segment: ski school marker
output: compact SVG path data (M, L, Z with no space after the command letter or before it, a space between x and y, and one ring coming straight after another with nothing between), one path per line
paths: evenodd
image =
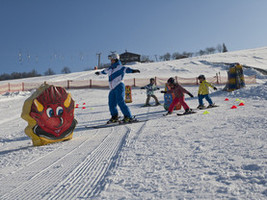
M211 113L208 111L204 111L203 114L205 115Z
M79 109L79 108L83 110L87 109L94 110L94 108L86 107L87 106L83 106L81 107L75 107L75 109Z
M245 105L242 101L239 105L240 106L244 106Z
M227 99L226 97L224 101L229 101L228 97Z
M230 108L233 109L237 109L237 106L234 105Z

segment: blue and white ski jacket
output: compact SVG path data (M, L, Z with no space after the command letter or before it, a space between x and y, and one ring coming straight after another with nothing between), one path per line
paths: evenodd
M108 74L109 80L109 87L111 90L115 88L117 86L122 82L123 82L123 78L126 72L127 73L131 73L134 71L131 68L123 66L121 63L121 61L117 61L119 62L114 63L109 67L105 69L100 72L102 74Z

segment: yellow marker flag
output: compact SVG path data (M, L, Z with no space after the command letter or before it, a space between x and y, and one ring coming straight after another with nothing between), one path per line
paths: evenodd
M207 111L205 111L203 112L204 116L205 114L209 114L211 112Z

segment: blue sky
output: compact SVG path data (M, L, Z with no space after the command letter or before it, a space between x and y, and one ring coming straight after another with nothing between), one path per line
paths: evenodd
M170 53L187 51L196 52L207 47L215 47L219 44L225 43L229 51L247 49L267 46L267 0L261 0L132 0L0 0L0 73L23 72L28 72L34 69L43 74L48 68L52 68L58 74L65 65L74 73L97 65L97 53L101 52L101 63L108 63L107 57L111 50L120 53L127 51L150 56L153 60L155 55L163 55L168 52Z

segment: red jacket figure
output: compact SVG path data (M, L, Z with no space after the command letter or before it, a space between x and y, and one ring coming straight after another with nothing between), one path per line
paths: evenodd
M175 97L173 100L173 101L169 107L167 115L172 113L175 106L177 104L180 102L185 111L185 113L189 113L192 112L192 111L186 103L184 99L184 93L188 94L191 97L193 97L193 95L179 84L174 82L176 81L172 77L168 79L167 83L170 85L171 89L172 90L166 91L160 91L163 93L174 93Z

